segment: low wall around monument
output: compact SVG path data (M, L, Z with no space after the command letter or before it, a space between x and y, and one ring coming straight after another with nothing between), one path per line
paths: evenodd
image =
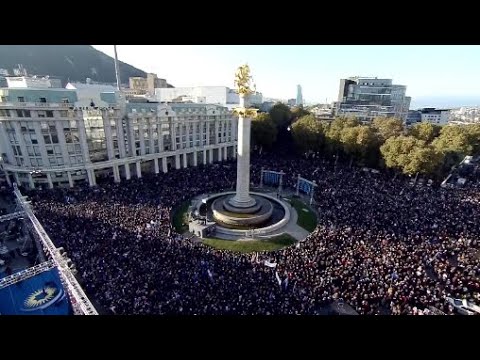
M265 198L282 206L285 213L284 217L279 221L269 226L257 229L251 230L228 229L217 224L216 227L216 232L219 234L239 236L263 235L267 235L282 228L289 222L291 214L290 209L284 202L269 195L263 194L264 193L251 192L250 194L259 196ZM219 197L228 195L235 194L234 190L229 192L217 193L204 199L207 203ZM197 210L200 211L201 201L197 205Z

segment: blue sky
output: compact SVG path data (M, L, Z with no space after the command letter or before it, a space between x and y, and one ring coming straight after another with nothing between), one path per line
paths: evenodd
M207 46L193 45L117 45L119 59L145 71L155 73L175 86L216 85L233 86L234 71L237 67L246 62L250 65L257 88L266 97L287 99L296 97L296 84L302 85L304 98L308 102L330 102L336 100L340 78L359 75L392 78L395 84L407 85L407 95L412 96L412 108L423 106L441 106L480 105L480 45L464 46L422 46L378 45L374 46L318 45L267 45L230 45ZM113 56L113 45L94 45L95 48Z

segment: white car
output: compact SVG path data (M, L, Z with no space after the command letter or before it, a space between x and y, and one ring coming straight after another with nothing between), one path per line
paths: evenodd
M470 302L465 299L456 299L448 297L446 299L447 301L459 314L464 315L480 315L480 306L475 305L474 303Z

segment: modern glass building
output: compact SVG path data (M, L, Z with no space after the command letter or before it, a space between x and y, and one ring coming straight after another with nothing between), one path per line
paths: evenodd
M410 97L406 96L406 86L392 84L392 79L379 79L375 77L353 77L346 79L341 79L338 100L335 104L335 114L338 116L354 116L363 121L370 121L376 117L395 117L405 121L407 117L411 99Z

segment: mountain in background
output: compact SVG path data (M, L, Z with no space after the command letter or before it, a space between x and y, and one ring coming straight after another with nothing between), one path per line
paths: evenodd
M91 78L94 82L107 83L116 83L114 59L89 45L0 45L0 68L7 69L10 75L14 75L13 70L20 64L26 69L29 75L46 75L61 78L64 86L68 81L85 82L86 78ZM128 77L146 77L146 72L143 71L123 62L119 61L120 72L120 76L122 84L128 84Z

